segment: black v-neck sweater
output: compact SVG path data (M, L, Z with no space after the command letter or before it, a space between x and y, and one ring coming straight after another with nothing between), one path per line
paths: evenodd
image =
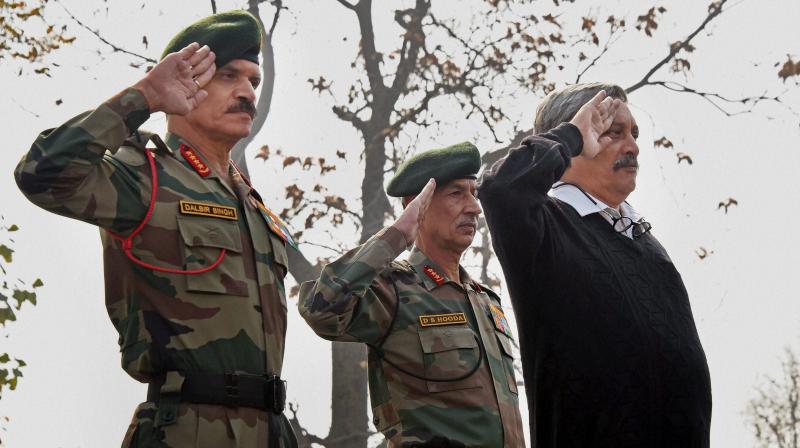
M582 217L569 205L546 194L582 149L581 133L572 124L562 124L551 132L530 137L493 166L480 182L479 195L491 233L494 249L504 271L516 317L529 410L532 446L536 448L563 447L668 447L683 448L708 447L711 415L711 389L707 362L696 329L686 289L670 258L651 232L632 240L618 233L597 213Z

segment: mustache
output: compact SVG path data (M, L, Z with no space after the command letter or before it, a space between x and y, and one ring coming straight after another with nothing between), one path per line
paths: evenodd
M636 156L631 154L627 154L613 162L613 170L616 171L623 168L627 167L631 167L638 168L639 166Z
M467 218L468 219L463 219L457 222L456 225L458 227L466 225L470 225L477 229L478 222L477 219Z
M233 113L244 112L250 115L251 119L255 118L257 111L255 106L252 102L245 100L241 100L234 104L227 109L226 113Z

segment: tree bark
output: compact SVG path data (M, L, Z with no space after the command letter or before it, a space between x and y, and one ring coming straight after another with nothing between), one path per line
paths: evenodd
M231 158L234 162L245 174L249 176L249 171L245 151L249 145L260 131L265 123L269 112L274 91L275 77L275 66L274 49L272 43L273 34L281 9L279 3L270 29L266 28L259 12L259 0L248 0L248 11L256 17L260 24L264 33L262 43L261 53L262 59L262 75L261 92L256 105L257 113L253 122L250 134L235 145L231 153Z

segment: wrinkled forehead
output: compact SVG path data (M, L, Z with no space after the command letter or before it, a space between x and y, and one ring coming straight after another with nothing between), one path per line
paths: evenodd
M472 177L467 177L463 178L453 179L446 182L442 185L437 185L437 191L442 190L449 190L460 189L472 191L476 189L477 183L476 178Z
M638 128L637 123L627 103L622 102L613 120L613 124L621 124L628 125L632 128Z

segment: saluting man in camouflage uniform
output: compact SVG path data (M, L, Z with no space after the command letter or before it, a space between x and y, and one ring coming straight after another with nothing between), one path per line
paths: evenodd
M382 431L392 447L449 447L518 448L524 446L512 354L512 335L498 296L486 287L475 282L459 264L463 252L471 245L481 209L476 198L475 176L480 168L480 157L477 149L468 142L423 153L405 161L387 187L388 195L403 198L404 211L393 225L382 230L366 242L325 267L317 281L302 283L299 304L301 314L318 335L330 340L366 343L369 348L369 384L375 426ZM394 261L413 242L415 247L406 261Z
M139 405L124 440L124 447L295 447L294 434L282 413L286 389L280 377L286 326L286 303L283 281L287 266L286 243L293 244L285 229L229 159L229 152L236 142L250 133L260 72L258 62L262 31L256 18L245 12L228 12L208 17L179 32L165 49L161 60L143 79L92 110L40 135L14 171L18 185L31 201L47 210L99 226L103 243L107 310L119 334L123 368L135 379L149 384L147 401ZM166 112L169 131L164 140L137 130L154 112Z

